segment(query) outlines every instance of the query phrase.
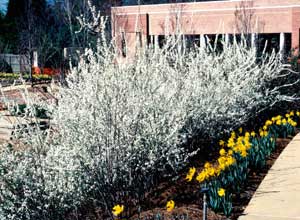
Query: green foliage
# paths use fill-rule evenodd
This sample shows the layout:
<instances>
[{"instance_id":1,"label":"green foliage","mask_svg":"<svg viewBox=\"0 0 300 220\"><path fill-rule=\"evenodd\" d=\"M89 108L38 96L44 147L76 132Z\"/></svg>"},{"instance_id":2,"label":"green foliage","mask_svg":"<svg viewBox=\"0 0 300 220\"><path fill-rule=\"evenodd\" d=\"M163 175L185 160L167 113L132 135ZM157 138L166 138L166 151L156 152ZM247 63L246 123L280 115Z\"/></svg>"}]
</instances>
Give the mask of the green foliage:
<instances>
[{"instance_id":1,"label":"green foliage","mask_svg":"<svg viewBox=\"0 0 300 220\"><path fill-rule=\"evenodd\" d=\"M300 117L300 112L295 113L294 111L291 111L286 118L280 117L282 116L273 117L272 120L267 120L265 126L260 131L260 136L250 136L249 134L251 146L247 152L247 156L243 156L239 153L234 152L233 155L236 161L233 165L229 166L225 171L220 173L216 178L205 182L205 186L209 188L208 194L209 198L209 206L215 211L224 213L228 218L231 214L232 210L232 194L239 194L247 179L250 170L254 171L258 171L264 167L267 159L275 149L276 145L276 138L290 136L295 134L295 126L298 124L294 121L299 121ZM220 196L217 191L221 188L225 188L226 190L225 196Z\"/></svg>"},{"instance_id":2,"label":"green foliage","mask_svg":"<svg viewBox=\"0 0 300 220\"><path fill-rule=\"evenodd\" d=\"M27 80L30 79L30 75L29 74L13 73L6 73L0 72L0 79L6 79L10 80L23 79ZM35 74L31 77L33 77L33 79L38 80L51 80L52 78L51 76L44 74Z\"/></svg>"},{"instance_id":3,"label":"green foliage","mask_svg":"<svg viewBox=\"0 0 300 220\"><path fill-rule=\"evenodd\" d=\"M46 110L41 107L37 105L33 105L31 108L33 109L31 110L33 114L31 114L35 117L43 119L48 119L49 117L47 110ZM10 114L16 116L25 116L27 111L27 105L25 104L22 104L15 106L11 109L10 110Z\"/></svg>"}]
</instances>

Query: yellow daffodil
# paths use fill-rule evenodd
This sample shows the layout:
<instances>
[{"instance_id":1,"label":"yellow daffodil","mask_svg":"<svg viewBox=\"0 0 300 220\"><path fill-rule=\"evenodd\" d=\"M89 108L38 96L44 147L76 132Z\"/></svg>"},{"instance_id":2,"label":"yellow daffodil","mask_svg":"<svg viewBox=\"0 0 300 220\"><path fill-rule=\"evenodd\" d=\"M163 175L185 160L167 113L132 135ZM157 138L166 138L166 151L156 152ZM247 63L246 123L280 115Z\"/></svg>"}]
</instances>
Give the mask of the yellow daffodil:
<instances>
[{"instance_id":1,"label":"yellow daffodil","mask_svg":"<svg viewBox=\"0 0 300 220\"><path fill-rule=\"evenodd\" d=\"M287 121L288 120L284 119L281 121L283 125L286 125Z\"/></svg>"},{"instance_id":2,"label":"yellow daffodil","mask_svg":"<svg viewBox=\"0 0 300 220\"><path fill-rule=\"evenodd\" d=\"M216 175L219 176L221 172L221 170L222 169L218 168L214 171L216 171Z\"/></svg>"},{"instance_id":3,"label":"yellow daffodil","mask_svg":"<svg viewBox=\"0 0 300 220\"><path fill-rule=\"evenodd\" d=\"M175 205L175 202L172 200L171 200L167 202L166 207L167 211L170 212L174 209Z\"/></svg>"},{"instance_id":4,"label":"yellow daffodil","mask_svg":"<svg viewBox=\"0 0 300 220\"><path fill-rule=\"evenodd\" d=\"M192 181L193 178L196 171L196 169L197 168L193 167L191 169L190 167L188 174L187 174L185 179L189 182Z\"/></svg>"},{"instance_id":5,"label":"yellow daffodil","mask_svg":"<svg viewBox=\"0 0 300 220\"><path fill-rule=\"evenodd\" d=\"M221 170L225 170L226 168L226 164L224 163L221 164L220 163L218 168Z\"/></svg>"},{"instance_id":6,"label":"yellow daffodil","mask_svg":"<svg viewBox=\"0 0 300 220\"><path fill-rule=\"evenodd\" d=\"M294 114L294 111L291 111L290 114L290 116L294 116L295 112Z\"/></svg>"},{"instance_id":7,"label":"yellow daffodil","mask_svg":"<svg viewBox=\"0 0 300 220\"><path fill-rule=\"evenodd\" d=\"M224 164L226 162L226 158L224 157L219 157L218 160L219 165L220 164Z\"/></svg>"},{"instance_id":8,"label":"yellow daffodil","mask_svg":"<svg viewBox=\"0 0 300 220\"><path fill-rule=\"evenodd\" d=\"M260 137L264 137L264 132L262 131L259 132L260 136Z\"/></svg>"},{"instance_id":9,"label":"yellow daffodil","mask_svg":"<svg viewBox=\"0 0 300 220\"><path fill-rule=\"evenodd\" d=\"M233 151L232 150L228 150L228 154L229 156L233 155Z\"/></svg>"},{"instance_id":10,"label":"yellow daffodil","mask_svg":"<svg viewBox=\"0 0 300 220\"><path fill-rule=\"evenodd\" d=\"M280 119L276 121L276 125L281 125L282 123L281 119Z\"/></svg>"},{"instance_id":11,"label":"yellow daffodil","mask_svg":"<svg viewBox=\"0 0 300 220\"><path fill-rule=\"evenodd\" d=\"M206 178L206 173L202 171L202 172L197 175L196 180L200 183L202 183Z\"/></svg>"},{"instance_id":12,"label":"yellow daffodil","mask_svg":"<svg viewBox=\"0 0 300 220\"><path fill-rule=\"evenodd\" d=\"M227 145L230 149L231 148L235 145L235 143L233 138L229 138Z\"/></svg>"},{"instance_id":13,"label":"yellow daffodil","mask_svg":"<svg viewBox=\"0 0 300 220\"><path fill-rule=\"evenodd\" d=\"M266 131L268 128L265 124L263 127L263 131L264 129Z\"/></svg>"},{"instance_id":14,"label":"yellow daffodil","mask_svg":"<svg viewBox=\"0 0 300 220\"><path fill-rule=\"evenodd\" d=\"M112 213L116 216L120 215L124 210L124 205L119 206L121 205L115 205L112 210Z\"/></svg>"},{"instance_id":15,"label":"yellow daffodil","mask_svg":"<svg viewBox=\"0 0 300 220\"><path fill-rule=\"evenodd\" d=\"M225 195L225 189L221 188L218 190L218 194L220 197L224 197Z\"/></svg>"},{"instance_id":16,"label":"yellow daffodil","mask_svg":"<svg viewBox=\"0 0 300 220\"><path fill-rule=\"evenodd\" d=\"M254 136L256 135L254 131L252 131L251 134L252 137L256 137Z\"/></svg>"},{"instance_id":17,"label":"yellow daffodil","mask_svg":"<svg viewBox=\"0 0 300 220\"><path fill-rule=\"evenodd\" d=\"M222 140L220 140L219 143L220 146L223 147L225 146L225 142Z\"/></svg>"},{"instance_id":18,"label":"yellow daffodil","mask_svg":"<svg viewBox=\"0 0 300 220\"><path fill-rule=\"evenodd\" d=\"M282 118L281 114L280 116L279 114L277 117L276 115L276 120L281 120Z\"/></svg>"},{"instance_id":19,"label":"yellow daffodil","mask_svg":"<svg viewBox=\"0 0 300 220\"><path fill-rule=\"evenodd\" d=\"M210 169L209 167L206 171L206 173L209 175L207 176L211 176L211 177L215 175L215 170L212 166Z\"/></svg>"},{"instance_id":20,"label":"yellow daffodil","mask_svg":"<svg viewBox=\"0 0 300 220\"><path fill-rule=\"evenodd\" d=\"M300 116L300 112L298 110L296 113L297 116Z\"/></svg>"},{"instance_id":21,"label":"yellow daffodil","mask_svg":"<svg viewBox=\"0 0 300 220\"><path fill-rule=\"evenodd\" d=\"M243 128L241 127L238 129L240 134L243 132Z\"/></svg>"},{"instance_id":22,"label":"yellow daffodil","mask_svg":"<svg viewBox=\"0 0 300 220\"><path fill-rule=\"evenodd\" d=\"M241 136L239 138L238 136L237 143L240 144L242 143L244 138Z\"/></svg>"},{"instance_id":23,"label":"yellow daffodil","mask_svg":"<svg viewBox=\"0 0 300 220\"><path fill-rule=\"evenodd\" d=\"M235 139L236 135L236 134L233 130L231 133L231 138L234 139Z\"/></svg>"},{"instance_id":24,"label":"yellow daffodil","mask_svg":"<svg viewBox=\"0 0 300 220\"><path fill-rule=\"evenodd\" d=\"M241 150L240 155L245 158L247 155L247 151L242 151Z\"/></svg>"},{"instance_id":25,"label":"yellow daffodil","mask_svg":"<svg viewBox=\"0 0 300 220\"><path fill-rule=\"evenodd\" d=\"M226 160L225 165L228 167L235 163L235 159L231 156L227 157Z\"/></svg>"},{"instance_id":26,"label":"yellow daffodil","mask_svg":"<svg viewBox=\"0 0 300 220\"><path fill-rule=\"evenodd\" d=\"M270 126L274 123L270 120L267 120L265 124L266 126Z\"/></svg>"},{"instance_id":27,"label":"yellow daffodil","mask_svg":"<svg viewBox=\"0 0 300 220\"><path fill-rule=\"evenodd\" d=\"M226 151L222 148L219 152L220 156L224 156L226 153Z\"/></svg>"},{"instance_id":28,"label":"yellow daffodil","mask_svg":"<svg viewBox=\"0 0 300 220\"><path fill-rule=\"evenodd\" d=\"M206 162L204 166L206 169L211 167L211 164L208 162Z\"/></svg>"},{"instance_id":29,"label":"yellow daffodil","mask_svg":"<svg viewBox=\"0 0 300 220\"><path fill-rule=\"evenodd\" d=\"M245 146L248 151L251 147L251 143L249 142L245 142L244 146Z\"/></svg>"}]
</instances>

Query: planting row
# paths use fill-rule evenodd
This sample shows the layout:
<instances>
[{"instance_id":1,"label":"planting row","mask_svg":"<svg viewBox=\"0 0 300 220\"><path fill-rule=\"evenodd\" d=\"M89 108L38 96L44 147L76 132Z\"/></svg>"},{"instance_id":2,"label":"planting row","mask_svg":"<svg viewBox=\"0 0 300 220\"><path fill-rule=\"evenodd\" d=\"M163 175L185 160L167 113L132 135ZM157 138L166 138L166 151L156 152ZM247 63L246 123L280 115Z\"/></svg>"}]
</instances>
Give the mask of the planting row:
<instances>
[{"instance_id":1,"label":"planting row","mask_svg":"<svg viewBox=\"0 0 300 220\"><path fill-rule=\"evenodd\" d=\"M218 158L214 163L206 162L204 166L198 173L196 167L191 167L186 176L186 182L197 181L199 184L199 190L208 194L208 205L215 212L224 214L227 218L230 216L233 208L232 205L232 195L241 193L241 191L246 182L250 171L255 171L259 172L266 164L266 160L274 150L276 146L275 144L278 137L286 138L288 136L295 134L295 128L300 118L300 112L291 111L284 116L279 115L266 121L264 125L260 128L258 132L252 131L243 132L242 127L236 132L233 131L227 141L221 140L219 141L220 149ZM116 204L113 208L112 212L116 218L121 218L123 212L126 207L120 204ZM175 207L175 201L171 200L166 205L166 211L171 212ZM174 214L174 219L180 219L177 215ZM158 217L152 219L161 219ZM158 213L158 216L163 216Z\"/></svg>"}]
</instances>

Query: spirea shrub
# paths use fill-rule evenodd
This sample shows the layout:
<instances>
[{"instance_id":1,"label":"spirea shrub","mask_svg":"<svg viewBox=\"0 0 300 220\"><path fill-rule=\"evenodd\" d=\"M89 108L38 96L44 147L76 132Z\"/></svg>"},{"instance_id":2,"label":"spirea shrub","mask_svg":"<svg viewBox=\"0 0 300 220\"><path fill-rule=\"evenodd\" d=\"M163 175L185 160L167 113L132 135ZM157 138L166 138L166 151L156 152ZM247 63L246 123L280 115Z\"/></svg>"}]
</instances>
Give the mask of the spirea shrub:
<instances>
[{"instance_id":1,"label":"spirea shrub","mask_svg":"<svg viewBox=\"0 0 300 220\"><path fill-rule=\"evenodd\" d=\"M0 205L0 219L60 219L64 212L76 213L81 204L95 203L103 209L109 210L116 201L121 202L128 198L137 203L144 198L146 191L164 177L173 177L186 163L190 156L195 154L184 147L188 139L197 136L217 138L221 132L228 132L266 108L278 102L290 101L295 98L288 93L288 88L299 82L287 83L281 79L293 75L280 60L279 54L274 53L257 60L255 49L242 44L223 45L223 52L217 51L211 47L187 49L181 37L170 37L162 49L156 45L138 49L134 58L121 61L116 48L101 35L96 50L86 49L77 67L72 68L67 80L67 87L60 87L57 104L43 106L52 117L50 129L44 132L39 131L38 125L33 129L27 129L19 139L25 143L26 148L9 154L4 149L1 155L1 173L10 175L2 175L0 200L5 202ZM53 212L47 218L46 212Z\"/></svg>"}]
</instances>

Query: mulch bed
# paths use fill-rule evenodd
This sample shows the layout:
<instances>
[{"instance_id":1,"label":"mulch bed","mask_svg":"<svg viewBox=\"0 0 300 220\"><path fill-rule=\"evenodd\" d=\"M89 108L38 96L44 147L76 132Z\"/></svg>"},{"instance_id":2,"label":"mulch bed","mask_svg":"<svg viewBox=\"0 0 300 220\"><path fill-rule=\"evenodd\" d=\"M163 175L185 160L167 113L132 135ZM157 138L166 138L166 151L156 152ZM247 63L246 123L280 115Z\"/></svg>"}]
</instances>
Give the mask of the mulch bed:
<instances>
[{"instance_id":1,"label":"mulch bed","mask_svg":"<svg viewBox=\"0 0 300 220\"><path fill-rule=\"evenodd\" d=\"M188 183L184 180L186 173L183 173L176 182L164 182L159 185L159 187L148 195L146 201L150 202L143 204L145 205L144 210L147 206L149 211L142 212L141 217L149 216L159 213L163 214L166 219L170 219L170 216L175 213L188 216L188 220L202 219L202 196L200 193L199 184L195 182ZM280 154L292 139L291 137L285 139L279 138L276 143L276 149L268 159L265 167L258 173L250 172L245 186L244 186L241 194L233 196L233 207L234 207L232 215L229 219L238 219L242 214L256 190ZM227 219L224 215L217 214L210 210L208 210L208 220L220 220ZM165 207L166 203L169 199L173 199L176 203L176 206L172 213L167 213ZM137 214L130 219L133 220L137 219ZM202 166L198 166L195 168L201 168ZM161 208L153 208L155 207L163 207Z\"/></svg>"}]
</instances>

